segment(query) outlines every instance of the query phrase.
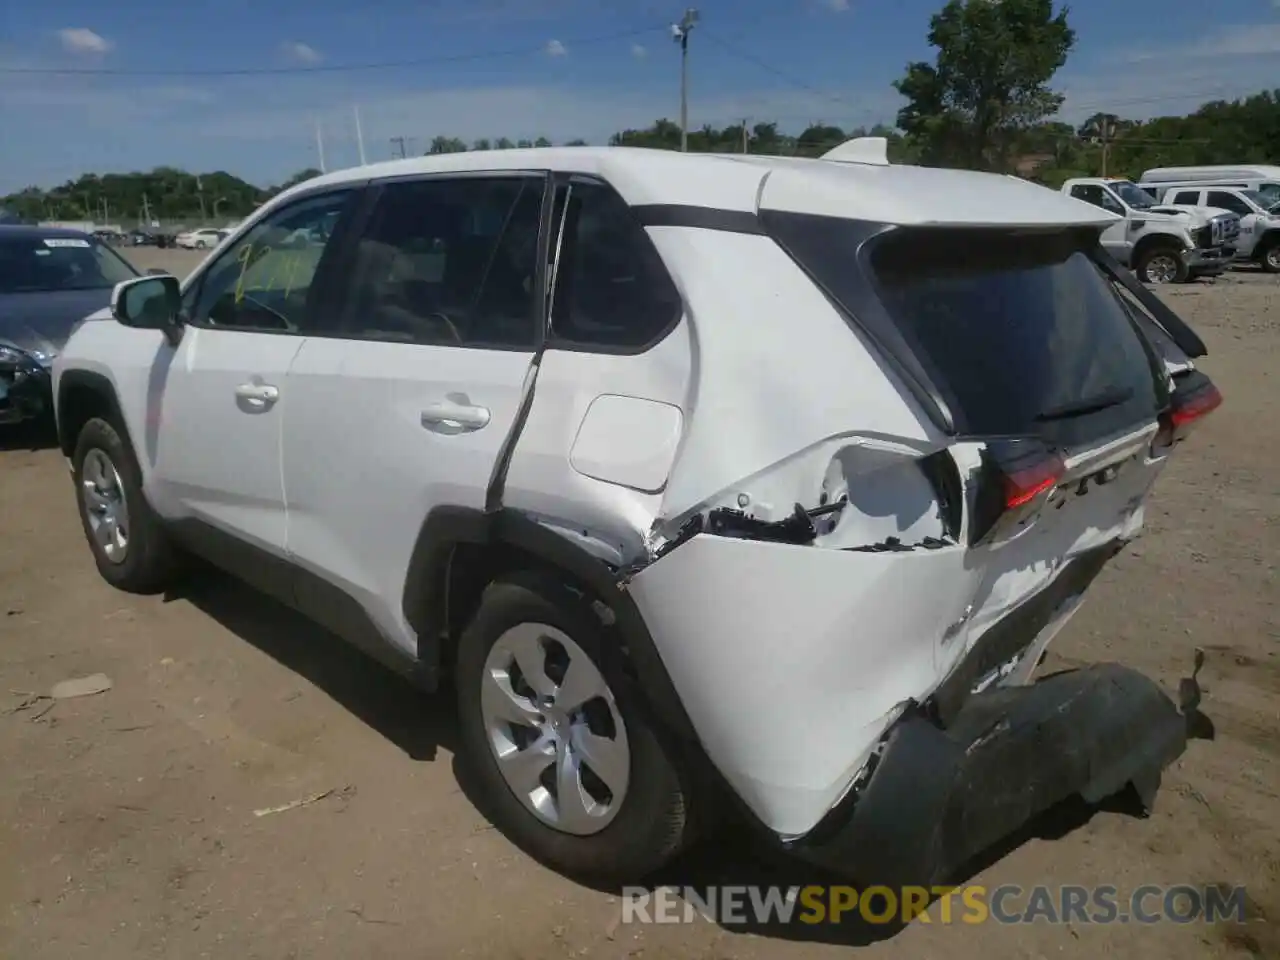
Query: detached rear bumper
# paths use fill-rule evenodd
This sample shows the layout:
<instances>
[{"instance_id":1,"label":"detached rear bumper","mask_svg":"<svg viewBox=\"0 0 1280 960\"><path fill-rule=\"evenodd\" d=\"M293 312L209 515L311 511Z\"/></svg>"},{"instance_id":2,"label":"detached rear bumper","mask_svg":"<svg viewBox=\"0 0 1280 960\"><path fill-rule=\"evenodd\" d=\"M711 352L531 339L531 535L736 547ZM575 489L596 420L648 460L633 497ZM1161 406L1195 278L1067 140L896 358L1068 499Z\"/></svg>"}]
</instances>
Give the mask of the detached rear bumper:
<instances>
[{"instance_id":1,"label":"detached rear bumper","mask_svg":"<svg viewBox=\"0 0 1280 960\"><path fill-rule=\"evenodd\" d=\"M816 829L794 846L794 852L816 863L867 882L902 885L943 883L966 862L1057 803L1077 794L1094 804L1132 784L1149 810L1164 770L1185 751L1188 725L1182 713L1154 682L1134 670L1113 664L1102 664L1050 676L1028 686L1000 688L973 695L944 730L915 714L894 725L870 777Z\"/></svg>"}]
</instances>

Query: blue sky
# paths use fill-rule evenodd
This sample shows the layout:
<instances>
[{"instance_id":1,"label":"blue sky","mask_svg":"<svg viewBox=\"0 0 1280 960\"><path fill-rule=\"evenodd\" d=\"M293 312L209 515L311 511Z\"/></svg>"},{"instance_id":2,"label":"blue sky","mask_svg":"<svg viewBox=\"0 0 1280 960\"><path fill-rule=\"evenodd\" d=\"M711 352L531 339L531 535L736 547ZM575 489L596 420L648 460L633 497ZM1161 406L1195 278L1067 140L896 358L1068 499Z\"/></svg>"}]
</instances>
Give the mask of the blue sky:
<instances>
[{"instance_id":1,"label":"blue sky","mask_svg":"<svg viewBox=\"0 0 1280 960\"><path fill-rule=\"evenodd\" d=\"M368 159L388 158L391 137L405 136L420 153L433 136L583 138L601 144L616 129L679 116L679 57L667 29L683 4L638 0L224 0L206 5L157 0L59 0L55 3L7 4L0 20L0 167L0 195L29 184L50 186L81 174L172 165L194 170L224 169L264 185L316 164L315 123L321 123L329 168L357 163L353 107L359 105ZM932 58L924 36L941 0L702 0L702 21L691 40L691 125L771 120L794 132L816 120L847 126L893 120L899 103L890 85L909 60ZM1070 121L1104 109L1135 118L1184 111L1203 101L1280 85L1280 0L1223 0L1208 17L1199 0L1077 0L1070 14L1078 45L1054 85L1069 97L1063 114ZM118 71L111 75L25 72L57 69ZM348 64L401 63L384 69L343 70ZM295 70L310 71L217 75L217 71Z\"/></svg>"}]
</instances>

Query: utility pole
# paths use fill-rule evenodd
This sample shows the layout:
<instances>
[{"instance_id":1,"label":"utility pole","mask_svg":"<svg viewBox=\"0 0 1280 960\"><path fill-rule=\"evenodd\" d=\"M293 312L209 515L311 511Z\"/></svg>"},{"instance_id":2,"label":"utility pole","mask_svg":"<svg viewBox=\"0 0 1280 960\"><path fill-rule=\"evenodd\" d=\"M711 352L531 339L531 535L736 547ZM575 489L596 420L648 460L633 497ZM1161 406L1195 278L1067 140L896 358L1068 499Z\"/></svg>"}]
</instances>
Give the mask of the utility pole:
<instances>
[{"instance_id":1,"label":"utility pole","mask_svg":"<svg viewBox=\"0 0 1280 960\"><path fill-rule=\"evenodd\" d=\"M1104 117L1101 124L1101 143L1102 147L1101 164L1101 176L1105 179L1108 175L1108 165L1112 127L1111 121L1108 118Z\"/></svg>"},{"instance_id":2,"label":"utility pole","mask_svg":"<svg viewBox=\"0 0 1280 960\"><path fill-rule=\"evenodd\" d=\"M144 222L146 226L150 226L151 220L149 209L149 200L145 192L142 197L143 203L143 212Z\"/></svg>"},{"instance_id":3,"label":"utility pole","mask_svg":"<svg viewBox=\"0 0 1280 960\"><path fill-rule=\"evenodd\" d=\"M742 124L742 151L745 156L749 151L749 139L748 126L749 118L744 118Z\"/></svg>"},{"instance_id":4,"label":"utility pole","mask_svg":"<svg viewBox=\"0 0 1280 960\"><path fill-rule=\"evenodd\" d=\"M399 158L404 159L406 156L406 147L405 149L406 139L402 136L390 138L390 142L399 152L393 151L393 158L398 155Z\"/></svg>"},{"instance_id":5,"label":"utility pole","mask_svg":"<svg viewBox=\"0 0 1280 960\"><path fill-rule=\"evenodd\" d=\"M207 214L203 192L202 181L200 176L196 174L196 187L201 213L201 219L202 225L207 225Z\"/></svg>"},{"instance_id":6,"label":"utility pole","mask_svg":"<svg viewBox=\"0 0 1280 960\"><path fill-rule=\"evenodd\" d=\"M362 132L360 114L358 104L353 109L358 150L360 163L362 166L366 164L366 158Z\"/></svg>"},{"instance_id":7,"label":"utility pole","mask_svg":"<svg viewBox=\"0 0 1280 960\"><path fill-rule=\"evenodd\" d=\"M326 172L325 160L321 125L318 117L315 121L315 134L319 168L322 174Z\"/></svg>"},{"instance_id":8,"label":"utility pole","mask_svg":"<svg viewBox=\"0 0 1280 960\"><path fill-rule=\"evenodd\" d=\"M681 45L681 152L687 152L688 148L688 48L689 34L699 21L699 12L694 8L687 8L680 22L672 24L671 29L673 40Z\"/></svg>"}]
</instances>

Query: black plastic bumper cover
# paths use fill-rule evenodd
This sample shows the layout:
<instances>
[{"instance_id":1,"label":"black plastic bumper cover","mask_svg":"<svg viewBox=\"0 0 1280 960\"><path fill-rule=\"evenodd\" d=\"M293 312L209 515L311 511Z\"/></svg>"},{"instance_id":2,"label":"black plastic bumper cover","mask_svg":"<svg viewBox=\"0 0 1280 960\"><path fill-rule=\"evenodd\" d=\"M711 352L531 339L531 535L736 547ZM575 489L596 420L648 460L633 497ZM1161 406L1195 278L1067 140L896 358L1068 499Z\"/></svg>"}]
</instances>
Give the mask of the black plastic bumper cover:
<instances>
[{"instance_id":1,"label":"black plastic bumper cover","mask_svg":"<svg viewBox=\"0 0 1280 960\"><path fill-rule=\"evenodd\" d=\"M893 726L870 779L837 817L838 823L824 823L794 850L813 862L864 881L892 886L945 884L961 866L1056 804L1077 795L1094 804L1132 785L1149 811L1164 769L1184 752L1188 738L1186 718L1154 682L1134 670L1114 664L1102 664L1052 675L1030 685L997 689L973 695L945 730L915 714Z\"/></svg>"}]
</instances>

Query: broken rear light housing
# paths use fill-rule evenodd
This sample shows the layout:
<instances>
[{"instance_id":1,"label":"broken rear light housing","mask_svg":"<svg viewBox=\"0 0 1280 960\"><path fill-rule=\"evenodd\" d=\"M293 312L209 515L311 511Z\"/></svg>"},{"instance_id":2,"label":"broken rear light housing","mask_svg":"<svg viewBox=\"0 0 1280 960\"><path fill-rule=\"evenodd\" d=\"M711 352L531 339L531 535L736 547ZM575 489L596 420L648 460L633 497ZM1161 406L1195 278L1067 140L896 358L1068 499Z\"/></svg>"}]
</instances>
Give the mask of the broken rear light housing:
<instances>
[{"instance_id":1,"label":"broken rear light housing","mask_svg":"<svg viewBox=\"0 0 1280 960\"><path fill-rule=\"evenodd\" d=\"M1206 416L1218 408L1223 402L1222 394L1206 375L1198 371L1192 371L1176 380L1169 407L1159 416L1159 428L1153 443L1155 449L1165 448L1183 439Z\"/></svg>"},{"instance_id":2,"label":"broken rear light housing","mask_svg":"<svg viewBox=\"0 0 1280 960\"><path fill-rule=\"evenodd\" d=\"M970 535L970 545L976 544L988 536L999 522L1012 515L1018 515L1018 522L1023 522L1035 514L1065 474L1065 460L1060 452L1038 438L988 440L982 455L981 478L974 507Z\"/></svg>"}]
</instances>

